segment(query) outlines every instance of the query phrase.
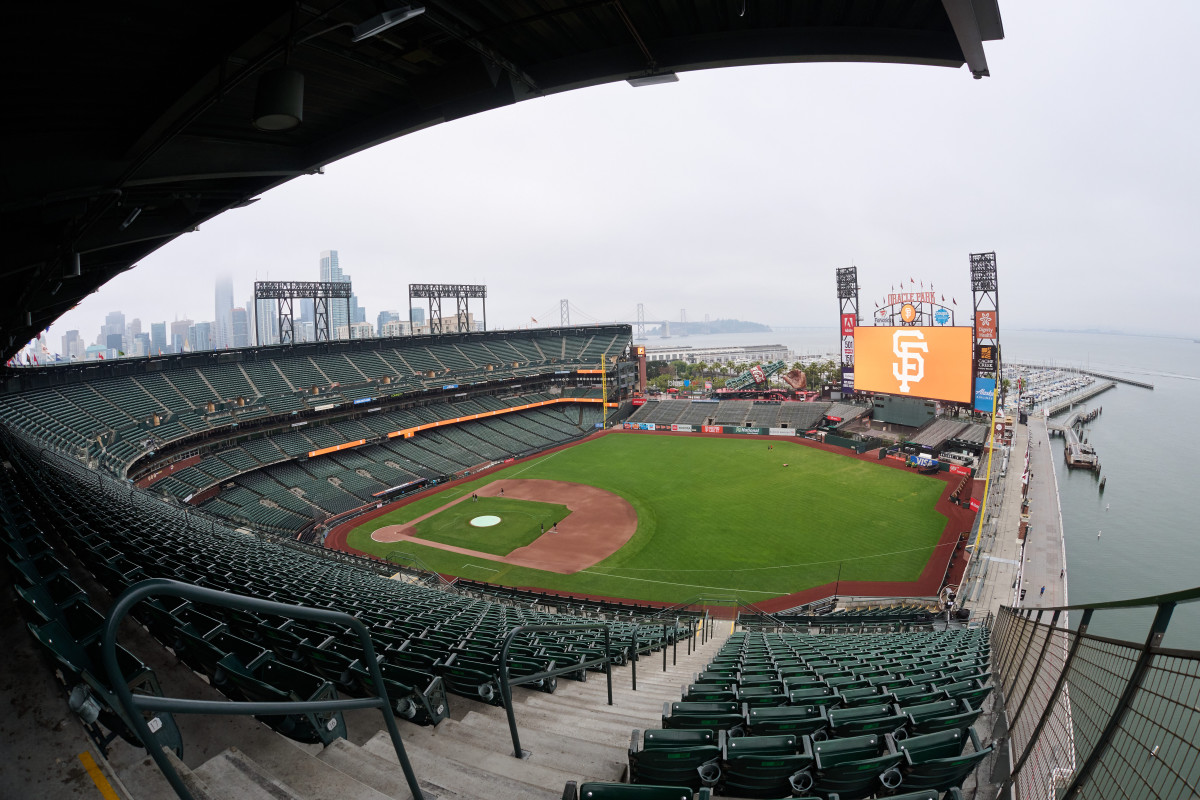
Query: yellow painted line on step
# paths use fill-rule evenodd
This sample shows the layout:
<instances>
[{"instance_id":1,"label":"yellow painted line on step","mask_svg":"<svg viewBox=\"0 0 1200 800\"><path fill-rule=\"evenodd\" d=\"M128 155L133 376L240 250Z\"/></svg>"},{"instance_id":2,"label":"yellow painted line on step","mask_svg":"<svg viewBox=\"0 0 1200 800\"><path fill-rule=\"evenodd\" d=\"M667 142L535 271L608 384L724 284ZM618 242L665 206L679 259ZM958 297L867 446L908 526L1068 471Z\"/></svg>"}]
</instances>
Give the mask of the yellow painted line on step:
<instances>
[{"instance_id":1,"label":"yellow painted line on step","mask_svg":"<svg viewBox=\"0 0 1200 800\"><path fill-rule=\"evenodd\" d=\"M84 751L77 755L79 759L96 786L104 800L121 800L113 788L104 775L102 771L95 761L90 752Z\"/></svg>"},{"instance_id":2,"label":"yellow painted line on step","mask_svg":"<svg viewBox=\"0 0 1200 800\"><path fill-rule=\"evenodd\" d=\"M735 620L731 620L730 633L731 636L734 632L735 622Z\"/></svg>"}]
</instances>

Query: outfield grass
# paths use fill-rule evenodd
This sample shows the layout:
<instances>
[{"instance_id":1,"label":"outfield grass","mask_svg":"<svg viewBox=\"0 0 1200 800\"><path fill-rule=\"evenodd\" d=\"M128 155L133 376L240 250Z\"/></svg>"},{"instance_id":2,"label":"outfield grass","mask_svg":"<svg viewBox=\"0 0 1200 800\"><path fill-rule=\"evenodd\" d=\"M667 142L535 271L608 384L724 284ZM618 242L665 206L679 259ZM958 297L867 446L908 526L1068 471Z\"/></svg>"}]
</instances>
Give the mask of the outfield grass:
<instances>
[{"instance_id":1,"label":"outfield grass","mask_svg":"<svg viewBox=\"0 0 1200 800\"><path fill-rule=\"evenodd\" d=\"M397 545L373 542L369 533L381 526L406 522L499 478L535 478L579 482L611 491L630 501L638 516L638 531L619 552L581 573L565 575L471 559L434 548L410 546L428 564L438 571L501 584L638 599L678 602L700 595L735 595L752 602L840 580L907 581L918 578L944 528L947 519L933 508L945 485L940 480L775 439L761 440L661 436L617 433L520 464L423 499L358 527L348 537L350 547L384 556Z\"/></svg>"},{"instance_id":2,"label":"outfield grass","mask_svg":"<svg viewBox=\"0 0 1200 800\"><path fill-rule=\"evenodd\" d=\"M529 544L570 514L567 506L512 498L482 497L474 502L466 500L416 524L415 531L420 538L497 555L506 556L514 550ZM501 522L491 527L481 528L470 526L470 519L484 515L494 515L501 518Z\"/></svg>"}]
</instances>

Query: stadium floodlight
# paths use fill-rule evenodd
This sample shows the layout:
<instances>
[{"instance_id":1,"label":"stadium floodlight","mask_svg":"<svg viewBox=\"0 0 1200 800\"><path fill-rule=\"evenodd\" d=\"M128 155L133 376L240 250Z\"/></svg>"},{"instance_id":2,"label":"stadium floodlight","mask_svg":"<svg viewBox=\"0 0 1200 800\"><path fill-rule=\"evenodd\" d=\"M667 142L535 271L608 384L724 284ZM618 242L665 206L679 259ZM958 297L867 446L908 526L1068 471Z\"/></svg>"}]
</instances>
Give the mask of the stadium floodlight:
<instances>
[{"instance_id":1,"label":"stadium floodlight","mask_svg":"<svg viewBox=\"0 0 1200 800\"><path fill-rule=\"evenodd\" d=\"M677 82L679 79L676 73L672 72L657 73L639 76L627 79L627 83L634 87L642 87Z\"/></svg>"},{"instance_id":2,"label":"stadium floodlight","mask_svg":"<svg viewBox=\"0 0 1200 800\"><path fill-rule=\"evenodd\" d=\"M358 24L353 26L352 42L357 43L375 36L395 26L403 23L425 13L425 6L405 6L400 8L385 11Z\"/></svg>"}]
</instances>

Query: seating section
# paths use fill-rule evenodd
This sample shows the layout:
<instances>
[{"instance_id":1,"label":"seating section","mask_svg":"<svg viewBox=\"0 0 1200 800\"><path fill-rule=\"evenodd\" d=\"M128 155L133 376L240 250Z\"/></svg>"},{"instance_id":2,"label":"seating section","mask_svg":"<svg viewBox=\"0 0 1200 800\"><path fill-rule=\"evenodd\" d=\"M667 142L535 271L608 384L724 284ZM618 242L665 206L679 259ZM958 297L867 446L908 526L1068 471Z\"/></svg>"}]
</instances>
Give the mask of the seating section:
<instances>
[{"instance_id":1,"label":"seating section","mask_svg":"<svg viewBox=\"0 0 1200 800\"><path fill-rule=\"evenodd\" d=\"M233 521L291 533L310 527L314 520L370 504L378 492L425 478L441 478L484 463L522 455L570 441L591 430L600 417L600 410L566 405L537 408L488 419L469 421L425 431L410 439L392 439L310 459L292 460L313 450L361 438L372 438L399 428L548 399L544 394L509 397L510 404L493 397L378 414L323 426L314 425L260 439L206 456L198 463L155 483L152 490L185 499L216 484L224 484L217 495L199 506Z\"/></svg>"},{"instance_id":2,"label":"seating section","mask_svg":"<svg viewBox=\"0 0 1200 800\"><path fill-rule=\"evenodd\" d=\"M873 635L811 635L747 632L733 633L717 655L682 691L680 702L664 703L661 729L633 732L628 757L632 783L680 785L693 792L707 787L716 794L759 799L811 795L861 798L897 792L946 792L955 789L991 752L972 727L991 688L988 629L982 627Z\"/></svg>"},{"instance_id":3,"label":"seating section","mask_svg":"<svg viewBox=\"0 0 1200 800\"><path fill-rule=\"evenodd\" d=\"M19 587L34 620L30 630L63 665L69 689L95 670L94 652L102 618L57 559L41 532L54 530L112 596L145 578L169 578L234 593L352 613L368 627L396 715L421 724L435 724L448 715L451 693L503 706L498 657L504 638L517 626L576 624L587 620L463 596L387 578L392 568L363 558L360 566L320 557L320 548L290 547L215 524L192 527L183 513L121 483L62 462L37 468L32 456L14 448L3 456L22 468L0 474L0 512L9 559L25 577ZM204 605L165 596L138 603L132 615L183 662L230 698L263 701L361 696L374 690L358 638L345 628ZM509 669L514 678L545 672L555 673L516 687L514 691L554 692L558 678L582 680L608 663L625 663L633 651L650 654L693 634L691 625L666 626L657 618L650 625L634 621L608 622L613 644L606 653L603 630L524 632L513 640ZM340 715L298 715L260 718L278 732L302 742L328 742L346 733ZM152 671L125 655L129 677L146 691L158 691Z\"/></svg>"},{"instance_id":4,"label":"seating section","mask_svg":"<svg viewBox=\"0 0 1200 800\"><path fill-rule=\"evenodd\" d=\"M136 459L192 435L277 416L360 399L440 389L447 383L470 385L512 377L531 377L570 368L595 368L603 358L622 352L629 342L627 330L612 325L562 331L553 329L453 335L442 340L402 338L330 345L329 350L313 355L295 355L288 347L224 352L199 366L179 367L169 357L159 362L163 370L8 394L0 397L0 416L21 432L75 458L95 457L103 468L121 477ZM599 386L575 396L599 396ZM53 369L78 370L77 364Z\"/></svg>"}]
</instances>

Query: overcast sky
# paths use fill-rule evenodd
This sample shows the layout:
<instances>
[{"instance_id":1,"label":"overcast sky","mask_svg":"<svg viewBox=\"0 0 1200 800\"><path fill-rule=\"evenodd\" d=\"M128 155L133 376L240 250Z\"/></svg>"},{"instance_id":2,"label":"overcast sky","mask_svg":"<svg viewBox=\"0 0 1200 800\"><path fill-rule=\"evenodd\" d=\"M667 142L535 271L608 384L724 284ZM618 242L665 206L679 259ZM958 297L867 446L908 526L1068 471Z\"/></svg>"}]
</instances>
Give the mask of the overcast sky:
<instances>
[{"instance_id":1,"label":"overcast sky","mask_svg":"<svg viewBox=\"0 0 1200 800\"><path fill-rule=\"evenodd\" d=\"M143 321L214 318L213 282L220 272L234 275L236 305L246 302L256 278L317 280L319 251L336 249L372 324L379 310L403 308L409 282L486 282L490 328L557 323L559 298L571 299L574 322L631 318L639 301L650 319L744 318L776 325L829 326L836 324L835 267L858 265L865 312L900 280L921 279L969 309L968 253L995 249L998 255L1002 327L1101 328L1199 337L1195 231L1200 215L1194 34L1200 27L1200 3L1000 0L1007 39L985 45L992 77L974 81L966 69L877 64L799 64L684 73L676 84L635 89L623 82L517 104L410 135L327 167L324 175L299 178L167 245L66 314L49 332L53 350L68 327L93 341L107 311L118 309Z\"/></svg>"}]
</instances>

